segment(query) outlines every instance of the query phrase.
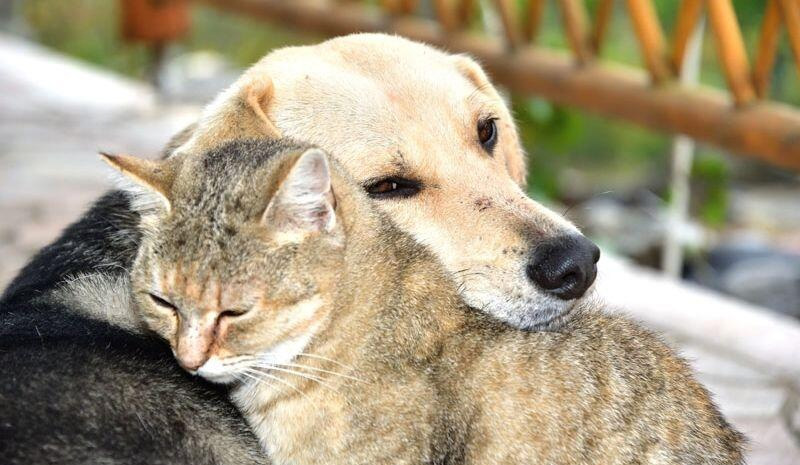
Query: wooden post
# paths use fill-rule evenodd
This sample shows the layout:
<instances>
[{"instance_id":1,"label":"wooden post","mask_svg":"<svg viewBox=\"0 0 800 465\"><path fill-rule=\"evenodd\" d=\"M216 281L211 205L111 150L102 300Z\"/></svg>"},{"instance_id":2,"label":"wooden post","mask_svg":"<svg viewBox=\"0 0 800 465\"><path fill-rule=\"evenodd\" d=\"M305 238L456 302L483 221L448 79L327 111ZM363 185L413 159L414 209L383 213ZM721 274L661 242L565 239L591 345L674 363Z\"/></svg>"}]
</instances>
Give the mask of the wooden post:
<instances>
[{"instance_id":1,"label":"wooden post","mask_svg":"<svg viewBox=\"0 0 800 465\"><path fill-rule=\"evenodd\" d=\"M122 26L122 34L124 39L130 41L143 42L150 47L151 52L150 65L148 72L149 81L158 89L161 84L159 78L160 72L168 42L178 39L187 33L190 23L188 9L188 0L121 0Z\"/></svg>"},{"instance_id":2,"label":"wooden post","mask_svg":"<svg viewBox=\"0 0 800 465\"><path fill-rule=\"evenodd\" d=\"M516 21L515 6L515 0L494 0L494 3L502 23L506 45L509 50L512 50L518 47L520 43L519 33Z\"/></svg>"},{"instance_id":3,"label":"wooden post","mask_svg":"<svg viewBox=\"0 0 800 465\"><path fill-rule=\"evenodd\" d=\"M122 35L126 40L144 42L149 44L174 40L181 38L188 31L190 23L188 9L188 0L121 0L122 26Z\"/></svg>"},{"instance_id":4,"label":"wooden post","mask_svg":"<svg viewBox=\"0 0 800 465\"><path fill-rule=\"evenodd\" d=\"M538 34L544 12L545 0L529 0L528 5L527 17L525 22L524 35L526 42L534 42Z\"/></svg>"},{"instance_id":5,"label":"wooden post","mask_svg":"<svg viewBox=\"0 0 800 465\"><path fill-rule=\"evenodd\" d=\"M766 97L768 90L771 74L774 64L775 56L777 51L780 28L780 17L779 6L776 0L769 0L766 9L761 28L759 39L758 48L753 74L753 79L756 92L760 98Z\"/></svg>"},{"instance_id":6,"label":"wooden post","mask_svg":"<svg viewBox=\"0 0 800 465\"><path fill-rule=\"evenodd\" d=\"M591 59L592 55L589 42L587 23L588 23L586 9L581 0L559 0L566 33L570 46L576 59L579 64L585 64Z\"/></svg>"},{"instance_id":7,"label":"wooden post","mask_svg":"<svg viewBox=\"0 0 800 465\"><path fill-rule=\"evenodd\" d=\"M674 43L671 60L674 73L679 75L682 69L687 47L691 36L702 13L703 0L682 0L679 9L674 31Z\"/></svg>"},{"instance_id":8,"label":"wooden post","mask_svg":"<svg viewBox=\"0 0 800 465\"><path fill-rule=\"evenodd\" d=\"M475 0L461 0L459 4L457 15L460 29L465 28L469 26L469 22L472 17L475 6Z\"/></svg>"},{"instance_id":9,"label":"wooden post","mask_svg":"<svg viewBox=\"0 0 800 465\"><path fill-rule=\"evenodd\" d=\"M593 54L598 55L601 49L609 23L612 17L614 0L600 0L596 9L591 36L590 43Z\"/></svg>"},{"instance_id":10,"label":"wooden post","mask_svg":"<svg viewBox=\"0 0 800 465\"><path fill-rule=\"evenodd\" d=\"M779 0L782 12L783 19L789 38L789 43L794 57L798 72L798 76L800 76L800 1L796 0Z\"/></svg>"},{"instance_id":11,"label":"wooden post","mask_svg":"<svg viewBox=\"0 0 800 465\"><path fill-rule=\"evenodd\" d=\"M433 0L433 5L438 22L439 22L444 30L454 32L458 27L458 19L456 10L452 0Z\"/></svg>"},{"instance_id":12,"label":"wooden post","mask_svg":"<svg viewBox=\"0 0 800 465\"><path fill-rule=\"evenodd\" d=\"M742 105L751 102L755 96L755 92L751 82L751 74L742 36L731 0L708 0L707 5L711 24L716 39L718 52L728 84L737 105Z\"/></svg>"},{"instance_id":13,"label":"wooden post","mask_svg":"<svg viewBox=\"0 0 800 465\"><path fill-rule=\"evenodd\" d=\"M662 29L651 0L628 0L627 4L642 51L645 62L653 82L660 83L668 79L671 73L666 61L666 47Z\"/></svg>"}]
</instances>

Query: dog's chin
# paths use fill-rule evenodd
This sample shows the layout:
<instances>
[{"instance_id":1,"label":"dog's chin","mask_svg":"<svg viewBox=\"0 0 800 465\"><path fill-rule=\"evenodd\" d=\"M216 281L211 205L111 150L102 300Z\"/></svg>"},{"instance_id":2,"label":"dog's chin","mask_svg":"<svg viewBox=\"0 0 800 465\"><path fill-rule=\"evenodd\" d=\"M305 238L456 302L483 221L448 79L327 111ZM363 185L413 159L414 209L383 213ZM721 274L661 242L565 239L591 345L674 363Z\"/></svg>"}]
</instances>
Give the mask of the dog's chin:
<instances>
[{"instance_id":1,"label":"dog's chin","mask_svg":"<svg viewBox=\"0 0 800 465\"><path fill-rule=\"evenodd\" d=\"M512 299L502 295L496 295L485 293L481 293L477 295L469 295L465 293L464 298L469 305L509 325L528 331L557 331L565 326L571 319L576 308L578 300L571 300L567 301L532 291L530 295L523 295L516 299Z\"/></svg>"}]
</instances>

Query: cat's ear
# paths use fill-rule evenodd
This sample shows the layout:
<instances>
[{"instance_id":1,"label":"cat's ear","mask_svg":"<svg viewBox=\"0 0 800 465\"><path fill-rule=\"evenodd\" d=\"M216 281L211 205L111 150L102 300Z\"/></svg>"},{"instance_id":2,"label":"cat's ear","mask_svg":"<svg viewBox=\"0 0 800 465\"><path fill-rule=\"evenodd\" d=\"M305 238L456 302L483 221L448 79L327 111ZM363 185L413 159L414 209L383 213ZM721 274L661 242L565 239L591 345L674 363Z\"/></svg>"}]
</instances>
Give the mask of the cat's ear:
<instances>
[{"instance_id":1,"label":"cat's ear","mask_svg":"<svg viewBox=\"0 0 800 465\"><path fill-rule=\"evenodd\" d=\"M171 163L166 160L151 160L125 155L114 155L101 152L100 155L103 160L123 175L125 180L131 181L120 186L131 194L133 199L143 204L152 204L151 200L155 200L169 211L170 205L170 192L175 176L175 171Z\"/></svg>"},{"instance_id":2,"label":"cat's ear","mask_svg":"<svg viewBox=\"0 0 800 465\"><path fill-rule=\"evenodd\" d=\"M327 156L321 149L312 148L305 151L297 160L280 186L267 207L262 218L262 223L275 233L281 241L301 242L308 234L332 232L336 223L335 202L331 186L330 168Z\"/></svg>"}]
</instances>

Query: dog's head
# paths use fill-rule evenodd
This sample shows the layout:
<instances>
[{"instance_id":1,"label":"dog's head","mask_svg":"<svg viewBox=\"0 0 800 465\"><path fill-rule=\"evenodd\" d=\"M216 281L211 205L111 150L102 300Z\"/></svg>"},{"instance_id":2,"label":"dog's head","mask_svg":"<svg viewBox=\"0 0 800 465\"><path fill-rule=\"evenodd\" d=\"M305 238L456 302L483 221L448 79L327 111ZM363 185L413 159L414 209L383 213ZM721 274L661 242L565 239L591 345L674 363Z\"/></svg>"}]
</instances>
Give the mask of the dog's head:
<instances>
[{"instance_id":1,"label":"dog's head","mask_svg":"<svg viewBox=\"0 0 800 465\"><path fill-rule=\"evenodd\" d=\"M267 56L210 106L187 146L209 144L228 133L258 130L309 142L331 153L400 227L431 248L452 275L467 304L523 329L555 327L593 283L599 250L563 218L528 198L523 189L526 173L523 151L509 110L478 64L464 55L449 55L424 45L396 37L378 34L359 34L334 39L315 46L283 48ZM259 128L241 121L242 109L248 107L261 119ZM227 111L231 117L219 117Z\"/></svg>"}]
</instances>

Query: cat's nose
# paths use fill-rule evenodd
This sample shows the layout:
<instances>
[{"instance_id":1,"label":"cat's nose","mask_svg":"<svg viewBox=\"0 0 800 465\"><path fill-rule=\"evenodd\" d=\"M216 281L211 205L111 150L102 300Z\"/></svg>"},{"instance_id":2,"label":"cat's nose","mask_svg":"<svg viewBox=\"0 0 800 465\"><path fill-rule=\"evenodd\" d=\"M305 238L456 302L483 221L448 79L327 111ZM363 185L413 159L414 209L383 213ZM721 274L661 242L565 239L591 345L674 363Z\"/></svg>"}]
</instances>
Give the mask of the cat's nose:
<instances>
[{"instance_id":1,"label":"cat's nose","mask_svg":"<svg viewBox=\"0 0 800 465\"><path fill-rule=\"evenodd\" d=\"M208 311L200 315L191 315L181 319L175 352L176 358L181 367L194 374L200 367L204 365L213 354L212 350L218 343L220 338L224 337L225 329L229 320L245 314L245 312L230 310Z\"/></svg>"},{"instance_id":2,"label":"cat's nose","mask_svg":"<svg viewBox=\"0 0 800 465\"><path fill-rule=\"evenodd\" d=\"M206 318L184 318L181 322L176 346L174 351L177 360L181 367L192 373L196 372L210 357L210 349L214 342L217 323L215 318L210 322L202 321Z\"/></svg>"}]
</instances>

